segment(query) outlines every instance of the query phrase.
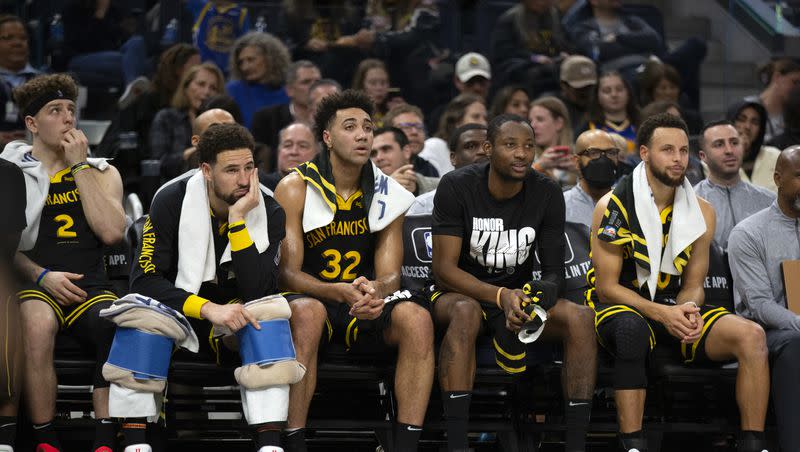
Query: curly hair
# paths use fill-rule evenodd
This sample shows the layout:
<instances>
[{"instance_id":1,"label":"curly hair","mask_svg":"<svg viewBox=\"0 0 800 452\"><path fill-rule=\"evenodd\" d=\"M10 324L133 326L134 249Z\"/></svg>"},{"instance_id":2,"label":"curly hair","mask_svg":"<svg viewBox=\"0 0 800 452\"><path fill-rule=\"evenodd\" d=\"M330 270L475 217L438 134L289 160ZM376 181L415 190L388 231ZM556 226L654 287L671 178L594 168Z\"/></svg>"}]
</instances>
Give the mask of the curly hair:
<instances>
[{"instance_id":1,"label":"curly hair","mask_svg":"<svg viewBox=\"0 0 800 452\"><path fill-rule=\"evenodd\" d=\"M200 162L212 164L216 162L217 155L222 152L246 148L253 151L255 147L255 142L250 132L244 127L238 124L213 124L201 135L196 147Z\"/></svg>"},{"instance_id":2,"label":"curly hair","mask_svg":"<svg viewBox=\"0 0 800 452\"><path fill-rule=\"evenodd\" d=\"M485 100L481 97L472 93L462 93L451 100L447 105L441 117L438 125L438 129L435 136L447 141L456 128L456 124L464 118L467 108L474 103L479 102L485 105Z\"/></svg>"},{"instance_id":3,"label":"curly hair","mask_svg":"<svg viewBox=\"0 0 800 452\"><path fill-rule=\"evenodd\" d=\"M374 107L372 102L364 92L350 89L342 92L331 94L322 99L318 107L314 118L316 139L321 142L323 141L323 132L330 127L331 123L339 110L351 108L358 108L364 110L371 118L374 113Z\"/></svg>"},{"instance_id":4,"label":"curly hair","mask_svg":"<svg viewBox=\"0 0 800 452\"><path fill-rule=\"evenodd\" d=\"M70 75L61 73L36 76L18 87L13 92L13 96L16 103L19 108L20 112L26 111L31 103L44 94L50 92L60 91L65 94L67 98L76 101L78 96L78 87L76 82Z\"/></svg>"},{"instance_id":5,"label":"curly hair","mask_svg":"<svg viewBox=\"0 0 800 452\"><path fill-rule=\"evenodd\" d=\"M180 72L189 59L195 55L199 55L199 50L193 46L185 43L180 43L174 45L163 52L160 57L157 69L152 81L152 91L157 94L160 103L159 108L169 106L171 98L177 89L182 76Z\"/></svg>"},{"instance_id":6,"label":"curly hair","mask_svg":"<svg viewBox=\"0 0 800 452\"><path fill-rule=\"evenodd\" d=\"M284 84L287 69L291 62L291 56L289 50L278 38L271 34L267 33L253 31L242 36L235 41L230 54L230 61L229 65L231 72L231 77L234 79L243 80L243 75L238 64L239 55L245 47L255 47L264 56L265 64L267 68L265 76L258 82L269 85L279 86Z\"/></svg>"}]
</instances>

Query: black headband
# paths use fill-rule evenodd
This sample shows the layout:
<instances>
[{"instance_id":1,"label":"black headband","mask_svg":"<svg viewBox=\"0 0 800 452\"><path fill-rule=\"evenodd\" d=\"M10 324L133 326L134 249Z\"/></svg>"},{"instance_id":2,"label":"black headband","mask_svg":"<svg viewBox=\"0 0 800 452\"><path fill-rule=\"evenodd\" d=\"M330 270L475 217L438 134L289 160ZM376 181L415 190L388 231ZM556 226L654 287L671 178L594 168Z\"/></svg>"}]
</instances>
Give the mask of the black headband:
<instances>
[{"instance_id":1,"label":"black headband","mask_svg":"<svg viewBox=\"0 0 800 452\"><path fill-rule=\"evenodd\" d=\"M28 116L34 116L48 103L54 100L66 99L74 101L75 100L68 96L60 89L54 91L46 92L35 99L28 105L22 113L22 117L23 119Z\"/></svg>"}]
</instances>

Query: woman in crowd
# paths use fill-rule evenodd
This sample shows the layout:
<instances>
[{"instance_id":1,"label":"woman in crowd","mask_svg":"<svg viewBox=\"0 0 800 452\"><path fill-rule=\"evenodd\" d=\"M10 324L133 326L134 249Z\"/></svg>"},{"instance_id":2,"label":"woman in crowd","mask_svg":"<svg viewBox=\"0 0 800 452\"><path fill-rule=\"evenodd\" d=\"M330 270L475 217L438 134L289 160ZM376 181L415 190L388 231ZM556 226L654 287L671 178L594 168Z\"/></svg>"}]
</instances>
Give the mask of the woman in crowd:
<instances>
[{"instance_id":1,"label":"woman in crowd","mask_svg":"<svg viewBox=\"0 0 800 452\"><path fill-rule=\"evenodd\" d=\"M589 121L580 131L599 129L620 135L626 139L626 149L622 150L626 155L635 155L636 129L639 122L639 109L630 86L617 71L602 73L598 79L594 98L589 110Z\"/></svg>"},{"instance_id":2,"label":"woman in crowd","mask_svg":"<svg viewBox=\"0 0 800 452\"><path fill-rule=\"evenodd\" d=\"M744 156L740 173L744 180L773 191L777 193L777 187L774 180L774 171L780 150L772 146L764 145L764 139L768 121L768 115L764 106L757 101L742 100L735 103L729 107L726 118L733 122L739 134L744 150Z\"/></svg>"},{"instance_id":3,"label":"woman in crowd","mask_svg":"<svg viewBox=\"0 0 800 452\"><path fill-rule=\"evenodd\" d=\"M664 101L676 103L680 112L679 116L685 120L691 135L699 134L703 126L703 121L701 116L697 111L690 108L687 95L681 91L681 78L678 72L673 66L659 62L648 62L639 79L640 105L646 105L656 101Z\"/></svg>"},{"instance_id":4,"label":"woman in crowd","mask_svg":"<svg viewBox=\"0 0 800 452\"><path fill-rule=\"evenodd\" d=\"M288 103L289 98L285 90L285 72L291 62L291 57L287 48L280 40L271 34L259 32L250 32L236 40L232 49L230 67L233 80L227 83L226 87L228 94L236 100L242 113L245 127L250 128L253 114L259 109L273 105Z\"/></svg>"},{"instance_id":5,"label":"woman in crowd","mask_svg":"<svg viewBox=\"0 0 800 452\"><path fill-rule=\"evenodd\" d=\"M224 79L222 72L215 64L209 62L194 66L187 70L173 96L170 107L160 110L156 115L150 130L150 138L151 158L161 160L161 178L168 180L182 173L185 169L185 151L191 147L192 124L203 101L223 91Z\"/></svg>"},{"instance_id":6,"label":"woman in crowd","mask_svg":"<svg viewBox=\"0 0 800 452\"><path fill-rule=\"evenodd\" d=\"M533 168L555 179L564 187L574 185L577 175L577 168L575 160L572 156L573 131L567 106L560 99L551 96L546 96L532 101L528 117L534 132L536 148L536 156Z\"/></svg>"},{"instance_id":7,"label":"woman in crowd","mask_svg":"<svg viewBox=\"0 0 800 452\"><path fill-rule=\"evenodd\" d=\"M495 95L489 115L490 118L506 113L509 114L514 114L524 118L528 117L528 113L530 104L530 99L527 91L522 86L516 85L510 85L500 89Z\"/></svg>"},{"instance_id":8,"label":"woman in crowd","mask_svg":"<svg viewBox=\"0 0 800 452\"><path fill-rule=\"evenodd\" d=\"M450 100L440 118L439 126L434 136L426 140L424 149L418 156L432 163L438 168L446 168L449 172L452 168L450 162L450 151L447 143L454 130L463 125L471 123L486 125L488 124L486 105L483 97L470 93L463 93Z\"/></svg>"},{"instance_id":9,"label":"woman in crowd","mask_svg":"<svg viewBox=\"0 0 800 452\"><path fill-rule=\"evenodd\" d=\"M373 120L378 126L382 125L382 118L388 110L386 103L390 84L388 71L383 61L371 58L364 60L359 64L353 79L352 86L353 89L364 91L373 102L376 108Z\"/></svg>"}]
</instances>

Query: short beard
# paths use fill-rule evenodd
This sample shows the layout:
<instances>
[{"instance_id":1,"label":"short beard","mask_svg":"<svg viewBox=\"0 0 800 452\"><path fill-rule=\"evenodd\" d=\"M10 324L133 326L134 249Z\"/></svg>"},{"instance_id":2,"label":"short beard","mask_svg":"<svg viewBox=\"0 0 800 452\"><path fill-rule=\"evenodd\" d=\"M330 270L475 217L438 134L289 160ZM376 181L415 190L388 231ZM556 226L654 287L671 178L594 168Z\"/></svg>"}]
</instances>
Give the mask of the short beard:
<instances>
[{"instance_id":1,"label":"short beard","mask_svg":"<svg viewBox=\"0 0 800 452\"><path fill-rule=\"evenodd\" d=\"M682 185L685 176L686 170L677 178L672 178L668 175L666 171L663 172L651 165L650 167L653 175L656 179L667 186L675 188Z\"/></svg>"},{"instance_id":2,"label":"short beard","mask_svg":"<svg viewBox=\"0 0 800 452\"><path fill-rule=\"evenodd\" d=\"M796 214L797 213L800 214L800 194L797 195L799 196L796 196L792 203L792 208Z\"/></svg>"},{"instance_id":3,"label":"short beard","mask_svg":"<svg viewBox=\"0 0 800 452\"><path fill-rule=\"evenodd\" d=\"M237 197L234 193L228 194L220 193L215 185L213 188L215 196L223 201L230 206L236 203L241 197Z\"/></svg>"}]
</instances>

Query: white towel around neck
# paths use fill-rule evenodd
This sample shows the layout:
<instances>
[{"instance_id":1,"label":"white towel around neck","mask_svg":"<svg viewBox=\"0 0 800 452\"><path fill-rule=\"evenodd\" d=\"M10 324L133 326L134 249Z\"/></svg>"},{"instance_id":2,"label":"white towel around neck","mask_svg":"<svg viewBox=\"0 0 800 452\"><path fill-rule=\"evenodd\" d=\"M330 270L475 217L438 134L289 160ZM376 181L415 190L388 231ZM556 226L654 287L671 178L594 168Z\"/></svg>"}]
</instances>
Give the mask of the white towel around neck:
<instances>
[{"instance_id":1,"label":"white towel around neck","mask_svg":"<svg viewBox=\"0 0 800 452\"><path fill-rule=\"evenodd\" d=\"M31 154L32 146L25 141L17 140L7 144L0 156L2 158L17 165L23 172L26 189L26 207L25 211L27 226L22 232L18 249L20 251L27 251L33 249L37 241L42 211L46 202L50 187L50 177L40 161L36 160ZM100 171L104 171L110 166L106 158L87 158L87 163Z\"/></svg>"},{"instance_id":2,"label":"white towel around neck","mask_svg":"<svg viewBox=\"0 0 800 452\"><path fill-rule=\"evenodd\" d=\"M370 232L377 232L383 229L407 210L415 199L414 195L393 179L382 172L374 163L371 162L374 176L375 189L369 209L368 220ZM326 226L333 221L335 213L327 203L323 195L318 189L307 183L303 214L303 229L305 233L318 228Z\"/></svg>"},{"instance_id":3,"label":"white towel around neck","mask_svg":"<svg viewBox=\"0 0 800 452\"><path fill-rule=\"evenodd\" d=\"M676 188L673 203L672 220L670 226L669 235L662 257L662 238L663 230L659 212L648 181L644 162L640 162L633 171L633 183L635 212L646 241L650 266L648 270L636 264L637 278L640 287L646 281L652 301L655 297L659 273L680 275L674 264L675 257L706 232L706 224L696 196L690 182L684 177L682 184Z\"/></svg>"},{"instance_id":4,"label":"white towel around neck","mask_svg":"<svg viewBox=\"0 0 800 452\"><path fill-rule=\"evenodd\" d=\"M216 280L217 263L231 262L230 242L228 243L221 257L217 259L214 246L214 233L211 222L207 185L202 172L196 169L172 181L171 184L188 176L186 189L181 208L178 236L178 269L175 286L192 293L197 294L203 282ZM245 215L245 226L259 253L263 253L269 247L268 221L263 196L259 196L258 205ZM259 184L262 193L272 195L269 190Z\"/></svg>"}]
</instances>

